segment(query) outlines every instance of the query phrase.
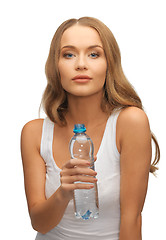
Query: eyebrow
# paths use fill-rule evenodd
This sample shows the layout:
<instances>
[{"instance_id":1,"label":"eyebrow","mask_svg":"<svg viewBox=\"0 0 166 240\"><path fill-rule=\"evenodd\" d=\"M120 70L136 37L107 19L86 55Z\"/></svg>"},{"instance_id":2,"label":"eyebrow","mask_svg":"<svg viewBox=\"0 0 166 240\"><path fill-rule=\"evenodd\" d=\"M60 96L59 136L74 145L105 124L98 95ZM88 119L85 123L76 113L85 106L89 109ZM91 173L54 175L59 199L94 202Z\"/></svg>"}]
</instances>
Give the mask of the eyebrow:
<instances>
[{"instance_id":1,"label":"eyebrow","mask_svg":"<svg viewBox=\"0 0 166 240\"><path fill-rule=\"evenodd\" d=\"M66 45L68 46L63 46L61 49L61 50L65 48L77 49L76 48L76 47L72 45ZM90 49L98 47L103 49L103 47L99 45L92 45L87 48Z\"/></svg>"}]
</instances>

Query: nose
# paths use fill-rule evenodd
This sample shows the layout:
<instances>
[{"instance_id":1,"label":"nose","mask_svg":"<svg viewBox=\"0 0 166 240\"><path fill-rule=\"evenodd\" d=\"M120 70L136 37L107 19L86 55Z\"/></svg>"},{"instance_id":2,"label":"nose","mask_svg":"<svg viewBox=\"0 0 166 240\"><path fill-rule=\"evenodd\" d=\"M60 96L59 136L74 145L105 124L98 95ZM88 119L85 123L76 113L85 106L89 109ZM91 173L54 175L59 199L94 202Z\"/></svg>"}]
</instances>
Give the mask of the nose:
<instances>
[{"instance_id":1,"label":"nose","mask_svg":"<svg viewBox=\"0 0 166 240\"><path fill-rule=\"evenodd\" d=\"M89 67L87 67L87 63L85 57L86 56L81 55L77 57L76 61L76 65L75 66L76 70L85 70Z\"/></svg>"}]
</instances>

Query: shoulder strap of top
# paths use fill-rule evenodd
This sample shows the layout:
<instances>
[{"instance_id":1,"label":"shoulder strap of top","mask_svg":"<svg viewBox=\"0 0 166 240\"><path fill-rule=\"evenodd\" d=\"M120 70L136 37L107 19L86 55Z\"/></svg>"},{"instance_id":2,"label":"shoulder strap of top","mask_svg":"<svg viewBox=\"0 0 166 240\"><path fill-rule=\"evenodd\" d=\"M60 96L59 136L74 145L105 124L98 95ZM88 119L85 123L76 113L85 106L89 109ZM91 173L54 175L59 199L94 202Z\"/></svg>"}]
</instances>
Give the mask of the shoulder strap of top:
<instances>
[{"instance_id":1,"label":"shoulder strap of top","mask_svg":"<svg viewBox=\"0 0 166 240\"><path fill-rule=\"evenodd\" d=\"M110 125L109 129L111 130L112 128L112 134L109 134L109 135L111 139L110 139L112 143L113 149L114 152L117 157L121 156L120 155L117 148L116 141L116 132L117 120L120 113L122 109L117 109L119 110L116 110L111 114L110 119Z\"/></svg>"},{"instance_id":2,"label":"shoulder strap of top","mask_svg":"<svg viewBox=\"0 0 166 240\"><path fill-rule=\"evenodd\" d=\"M42 133L41 144L40 149L40 153L45 162L47 163L52 155L52 148L53 136L54 124L48 117L44 119Z\"/></svg>"}]
</instances>

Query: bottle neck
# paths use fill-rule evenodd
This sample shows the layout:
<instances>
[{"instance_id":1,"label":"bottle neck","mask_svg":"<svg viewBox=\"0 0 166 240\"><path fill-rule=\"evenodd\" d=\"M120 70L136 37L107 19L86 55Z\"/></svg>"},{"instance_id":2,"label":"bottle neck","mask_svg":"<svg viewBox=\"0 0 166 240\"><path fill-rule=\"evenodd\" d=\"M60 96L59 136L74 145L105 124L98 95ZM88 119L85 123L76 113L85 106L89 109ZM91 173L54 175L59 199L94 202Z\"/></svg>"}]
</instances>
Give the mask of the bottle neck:
<instances>
[{"instance_id":1,"label":"bottle neck","mask_svg":"<svg viewBox=\"0 0 166 240\"><path fill-rule=\"evenodd\" d=\"M86 132L76 132L78 133L74 133L74 135L86 135Z\"/></svg>"}]
</instances>

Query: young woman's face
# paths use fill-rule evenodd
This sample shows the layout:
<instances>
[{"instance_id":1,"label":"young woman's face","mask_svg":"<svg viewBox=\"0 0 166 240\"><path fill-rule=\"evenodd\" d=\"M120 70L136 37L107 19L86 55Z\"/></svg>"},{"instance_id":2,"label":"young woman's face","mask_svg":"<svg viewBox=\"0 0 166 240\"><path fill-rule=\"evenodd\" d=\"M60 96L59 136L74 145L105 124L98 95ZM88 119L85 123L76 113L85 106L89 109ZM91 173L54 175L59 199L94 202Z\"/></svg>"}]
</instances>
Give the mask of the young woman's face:
<instances>
[{"instance_id":1,"label":"young woman's face","mask_svg":"<svg viewBox=\"0 0 166 240\"><path fill-rule=\"evenodd\" d=\"M60 51L59 66L59 70L61 78L61 82L62 86L67 93L77 96L89 96L104 90L103 87L105 82L107 66L107 63L102 43L99 35L97 31L90 27L82 26L78 25L74 25L66 30L63 34L61 40Z\"/></svg>"}]
</instances>

